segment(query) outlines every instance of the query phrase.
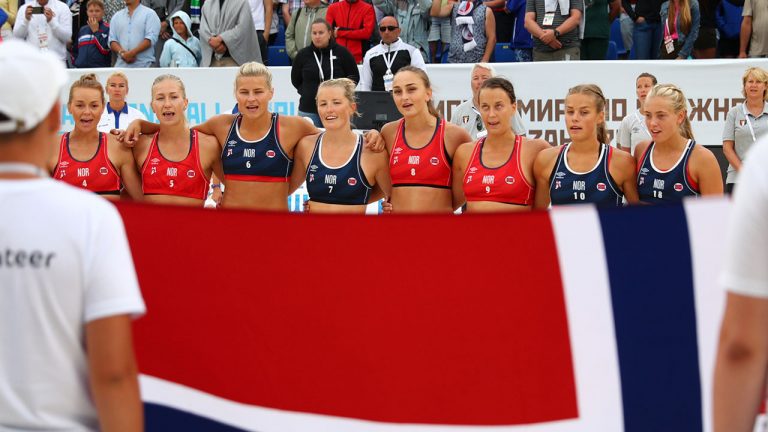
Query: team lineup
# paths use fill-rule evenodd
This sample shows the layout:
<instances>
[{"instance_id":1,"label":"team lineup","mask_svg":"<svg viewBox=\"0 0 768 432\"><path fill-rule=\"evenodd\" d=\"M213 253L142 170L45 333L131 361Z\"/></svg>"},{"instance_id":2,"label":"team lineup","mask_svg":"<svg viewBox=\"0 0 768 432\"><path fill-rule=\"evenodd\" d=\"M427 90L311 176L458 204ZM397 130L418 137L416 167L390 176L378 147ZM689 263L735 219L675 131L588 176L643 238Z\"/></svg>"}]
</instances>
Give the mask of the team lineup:
<instances>
[{"instance_id":1,"label":"team lineup","mask_svg":"<svg viewBox=\"0 0 768 432\"><path fill-rule=\"evenodd\" d=\"M673 84L658 85L654 76L643 72L636 81L640 109L623 120L617 148L608 145L605 128L606 99L598 85L586 84L570 88L565 99L565 121L571 143L556 147L541 139L530 139L518 134L515 90L508 79L490 76L481 63L473 69L474 106L483 130L477 140L465 128L442 119L433 105L431 82L423 70L410 66L400 69L393 79L392 98L402 118L361 136L353 131L356 107L354 82L345 78L323 81L315 97L323 131L304 118L269 112L267 107L274 94L270 70L257 62L240 66L234 84L238 114L220 114L190 129L184 115L187 104L184 82L174 75L160 75L153 81L151 105L160 123L136 119L123 131L97 132L97 124L105 105L103 90L94 75L83 75L70 89L68 105L76 124L73 131L63 135L49 167L53 177L114 199L121 196L150 202L202 206L212 190L212 198L220 207L288 211L287 197L305 182L309 196L304 211L365 213L366 205L383 199L384 213L433 212L449 213L463 207L466 212L518 211L566 204L589 203L605 206L678 201L688 196L723 194L723 182L715 155L696 142L692 134L685 95Z\"/></svg>"}]
</instances>

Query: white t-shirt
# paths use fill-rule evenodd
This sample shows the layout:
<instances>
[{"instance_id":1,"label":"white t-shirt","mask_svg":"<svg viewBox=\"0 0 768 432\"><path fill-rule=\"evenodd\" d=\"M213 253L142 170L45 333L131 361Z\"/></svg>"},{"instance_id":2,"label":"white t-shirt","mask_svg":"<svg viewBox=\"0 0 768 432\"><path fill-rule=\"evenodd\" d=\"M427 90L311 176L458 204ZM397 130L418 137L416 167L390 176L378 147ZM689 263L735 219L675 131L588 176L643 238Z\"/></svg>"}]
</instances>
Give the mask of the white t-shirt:
<instances>
[{"instance_id":1,"label":"white t-shirt","mask_svg":"<svg viewBox=\"0 0 768 432\"><path fill-rule=\"evenodd\" d=\"M750 296L768 298L768 172L765 168L768 164L768 137L764 137L756 143L744 165L739 177L739 182L736 188L733 208L729 225L729 232L724 271L720 281L724 287L734 293Z\"/></svg>"},{"instance_id":2,"label":"white t-shirt","mask_svg":"<svg viewBox=\"0 0 768 432\"><path fill-rule=\"evenodd\" d=\"M113 205L97 195L50 179L0 180L0 322L0 430L98 430L97 414L89 394L84 325L93 320L123 314L142 315L145 310L121 218Z\"/></svg>"},{"instance_id":3,"label":"white t-shirt","mask_svg":"<svg viewBox=\"0 0 768 432\"><path fill-rule=\"evenodd\" d=\"M633 155L636 147L641 141L652 140L646 126L644 114L638 110L624 117L621 123L617 134L615 140L616 145L625 148L630 148Z\"/></svg>"},{"instance_id":4,"label":"white t-shirt","mask_svg":"<svg viewBox=\"0 0 768 432\"><path fill-rule=\"evenodd\" d=\"M107 133L114 129L118 129L125 130L131 122L138 119L142 120L146 120L146 116L140 111L125 104L123 109L120 111L113 111L109 105L104 109L97 128L98 131Z\"/></svg>"},{"instance_id":5,"label":"white t-shirt","mask_svg":"<svg viewBox=\"0 0 768 432\"><path fill-rule=\"evenodd\" d=\"M251 11L251 15L254 26L256 30L265 30L265 13L263 0L248 0L249 7Z\"/></svg>"}]
</instances>

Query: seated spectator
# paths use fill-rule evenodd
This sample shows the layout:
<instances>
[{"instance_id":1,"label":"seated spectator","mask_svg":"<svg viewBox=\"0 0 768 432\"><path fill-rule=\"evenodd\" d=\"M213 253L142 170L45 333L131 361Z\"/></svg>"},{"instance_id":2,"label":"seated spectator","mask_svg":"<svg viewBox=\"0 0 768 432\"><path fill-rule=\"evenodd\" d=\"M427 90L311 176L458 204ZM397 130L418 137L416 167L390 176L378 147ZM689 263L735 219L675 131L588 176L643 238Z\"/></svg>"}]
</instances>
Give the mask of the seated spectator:
<instances>
[{"instance_id":1,"label":"seated spectator","mask_svg":"<svg viewBox=\"0 0 768 432\"><path fill-rule=\"evenodd\" d=\"M533 61L567 61L580 60L581 56L580 45L580 24L582 19L584 8L582 0L565 0L560 2L547 0L527 0L526 7L525 27L534 38L533 55Z\"/></svg>"},{"instance_id":2,"label":"seated spectator","mask_svg":"<svg viewBox=\"0 0 768 432\"><path fill-rule=\"evenodd\" d=\"M476 108L479 104L479 92L482 84L487 80L497 75L495 70L491 64L485 63L476 63L471 71L471 81L472 99L466 101L454 108L451 114L450 122L466 130L470 135L472 140L476 140L480 134L485 135L486 129L478 109ZM515 134L523 136L527 135L527 130L517 109L510 120L511 127Z\"/></svg>"},{"instance_id":3,"label":"seated spectator","mask_svg":"<svg viewBox=\"0 0 768 432\"><path fill-rule=\"evenodd\" d=\"M369 46L369 41L373 33L376 21L375 13L373 6L361 0L342 0L330 5L326 15L326 19L333 29L333 35L339 45L346 47L353 56L355 60L358 64L362 62L363 57Z\"/></svg>"},{"instance_id":4,"label":"seated spectator","mask_svg":"<svg viewBox=\"0 0 768 432\"><path fill-rule=\"evenodd\" d=\"M660 58L665 59L687 59L692 53L695 41L697 40L700 24L700 18L699 5L697 0L673 0L664 2L661 7L660 13L663 30L662 43L660 49Z\"/></svg>"},{"instance_id":5,"label":"seated spectator","mask_svg":"<svg viewBox=\"0 0 768 432\"><path fill-rule=\"evenodd\" d=\"M373 0L374 6L385 15L393 16L399 24L401 33L400 37L402 41L419 49L425 61L427 60L430 50L429 38L431 34L430 25L430 14L431 0ZM450 24L448 24L448 36L444 44L450 43Z\"/></svg>"},{"instance_id":6,"label":"seated spectator","mask_svg":"<svg viewBox=\"0 0 768 432\"><path fill-rule=\"evenodd\" d=\"M71 40L72 32L72 15L66 4L58 0L30 0L18 9L18 18L15 22L13 33L13 37L25 40L42 51L49 51L65 62L68 56L67 49L67 43Z\"/></svg>"},{"instance_id":7,"label":"seated spectator","mask_svg":"<svg viewBox=\"0 0 768 432\"><path fill-rule=\"evenodd\" d=\"M228 0L224 1L205 1L202 7L199 34L203 56L201 63L202 67L215 66L213 67L236 66L252 61L262 62L258 36L252 20L248 3L244 0Z\"/></svg>"},{"instance_id":8,"label":"seated spectator","mask_svg":"<svg viewBox=\"0 0 768 432\"><path fill-rule=\"evenodd\" d=\"M379 24L379 30L382 38L381 43L368 51L364 58L360 81L358 89L365 91L391 91L394 74L403 66L412 65L426 71L424 59L420 50L413 46L406 43L399 37L400 31L397 20L390 15L382 19Z\"/></svg>"},{"instance_id":9,"label":"seated spectator","mask_svg":"<svg viewBox=\"0 0 768 432\"><path fill-rule=\"evenodd\" d=\"M11 39L13 32L13 28L18 9L18 0L0 0L0 7L5 13L7 18L5 22L0 25L0 39Z\"/></svg>"},{"instance_id":10,"label":"seated spectator","mask_svg":"<svg viewBox=\"0 0 768 432\"><path fill-rule=\"evenodd\" d=\"M739 54L739 40L742 21L742 16L744 0L723 0L718 3L715 17L720 38L718 42L717 53L717 58L736 58Z\"/></svg>"},{"instance_id":11,"label":"seated spectator","mask_svg":"<svg viewBox=\"0 0 768 432\"><path fill-rule=\"evenodd\" d=\"M109 41L111 50L119 55L114 67L123 68L145 68L152 67L155 62L155 45L158 39L161 26L160 21L154 10L143 5L137 0L125 0L126 8L122 9L115 14L110 23Z\"/></svg>"},{"instance_id":12,"label":"seated spectator","mask_svg":"<svg viewBox=\"0 0 768 432\"><path fill-rule=\"evenodd\" d=\"M73 48L74 63L77 68L86 68L111 67L111 53L108 42L110 29L103 19L104 11L104 4L103 0L88 0L87 7L88 24L84 26L79 30L77 42Z\"/></svg>"},{"instance_id":13,"label":"seated spectator","mask_svg":"<svg viewBox=\"0 0 768 432\"><path fill-rule=\"evenodd\" d=\"M468 63L489 62L496 43L495 19L492 10L484 5L481 1L473 0L463 0L458 3L449 3L443 6L441 0L432 0L431 15L435 17L451 17L452 39L449 52L449 63Z\"/></svg>"},{"instance_id":14,"label":"seated spectator","mask_svg":"<svg viewBox=\"0 0 768 432\"><path fill-rule=\"evenodd\" d=\"M296 10L292 11L291 19L285 30L286 48L287 53L293 62L298 51L310 45L311 43L311 23L320 18L324 20L329 6L319 0L303 0L303 6Z\"/></svg>"},{"instance_id":15,"label":"seated spectator","mask_svg":"<svg viewBox=\"0 0 768 432\"><path fill-rule=\"evenodd\" d=\"M202 58L202 53L199 39L191 34L191 19L184 11L177 11L171 18L173 33L173 37L166 42L161 55L160 62L160 67L198 67Z\"/></svg>"}]
</instances>

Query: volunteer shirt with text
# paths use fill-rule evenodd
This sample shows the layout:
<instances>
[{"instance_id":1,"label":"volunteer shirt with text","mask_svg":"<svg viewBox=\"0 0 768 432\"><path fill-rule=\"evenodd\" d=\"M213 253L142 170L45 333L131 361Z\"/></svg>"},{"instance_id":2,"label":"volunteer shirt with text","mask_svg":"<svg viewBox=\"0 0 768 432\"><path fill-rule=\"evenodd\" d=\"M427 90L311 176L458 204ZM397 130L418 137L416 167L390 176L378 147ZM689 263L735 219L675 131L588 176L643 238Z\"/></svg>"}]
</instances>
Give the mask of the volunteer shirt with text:
<instances>
[{"instance_id":1,"label":"volunteer shirt with text","mask_svg":"<svg viewBox=\"0 0 768 432\"><path fill-rule=\"evenodd\" d=\"M115 207L108 201L96 195L50 179L0 180L0 315L0 430L98 430L98 421L95 408L89 394L84 327L90 321L122 314L140 315L145 311L122 221Z\"/></svg>"}]
</instances>

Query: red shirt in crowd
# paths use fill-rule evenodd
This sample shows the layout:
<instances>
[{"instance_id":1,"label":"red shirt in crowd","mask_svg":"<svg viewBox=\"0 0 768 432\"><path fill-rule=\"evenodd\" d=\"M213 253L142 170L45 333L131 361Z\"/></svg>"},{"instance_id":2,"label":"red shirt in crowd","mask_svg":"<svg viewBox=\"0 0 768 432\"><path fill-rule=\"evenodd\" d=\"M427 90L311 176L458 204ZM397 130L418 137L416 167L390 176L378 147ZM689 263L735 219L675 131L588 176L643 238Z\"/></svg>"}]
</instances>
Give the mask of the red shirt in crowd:
<instances>
[{"instance_id":1,"label":"red shirt in crowd","mask_svg":"<svg viewBox=\"0 0 768 432\"><path fill-rule=\"evenodd\" d=\"M334 29L338 29L336 39L337 43L347 48L354 57L358 64L362 62L363 56L363 43L368 41L371 37L375 27L376 21L375 14L373 6L362 0L344 0L331 4L328 9L326 16L326 20Z\"/></svg>"}]
</instances>

